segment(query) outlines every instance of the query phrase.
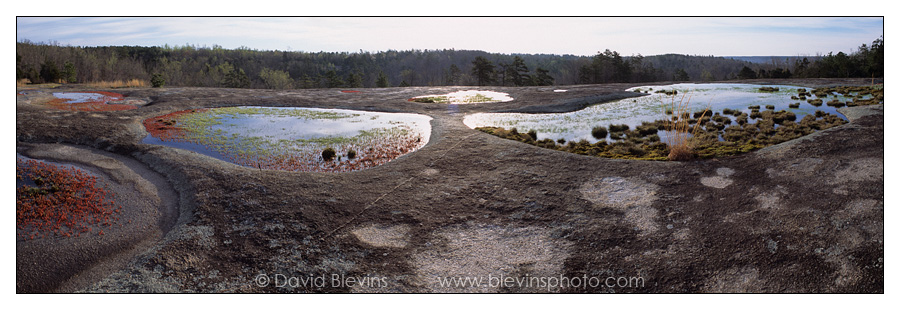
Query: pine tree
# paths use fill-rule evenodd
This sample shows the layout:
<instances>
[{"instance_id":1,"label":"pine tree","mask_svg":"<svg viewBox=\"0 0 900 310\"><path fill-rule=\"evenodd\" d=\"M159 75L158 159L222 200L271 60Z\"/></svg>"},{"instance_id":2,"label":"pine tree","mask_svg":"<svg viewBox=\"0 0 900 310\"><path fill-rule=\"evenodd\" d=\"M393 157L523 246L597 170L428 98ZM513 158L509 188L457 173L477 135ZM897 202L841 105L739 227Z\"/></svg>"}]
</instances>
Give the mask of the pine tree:
<instances>
[{"instance_id":1,"label":"pine tree","mask_svg":"<svg viewBox=\"0 0 900 310\"><path fill-rule=\"evenodd\" d=\"M250 82L249 78L243 69L237 68L239 69L233 69L226 74L223 80L222 85L228 88L246 88L250 86Z\"/></svg>"},{"instance_id":2,"label":"pine tree","mask_svg":"<svg viewBox=\"0 0 900 310\"><path fill-rule=\"evenodd\" d=\"M64 69L62 75L66 82L69 83L76 83L77 81L77 75L76 70L74 64L68 61L66 61L64 65Z\"/></svg>"},{"instance_id":3,"label":"pine tree","mask_svg":"<svg viewBox=\"0 0 900 310\"><path fill-rule=\"evenodd\" d=\"M750 68L746 66L744 66L738 74L737 78L744 79L755 79L757 78L757 74Z\"/></svg>"},{"instance_id":4,"label":"pine tree","mask_svg":"<svg viewBox=\"0 0 900 310\"><path fill-rule=\"evenodd\" d=\"M482 56L477 56L473 62L472 74L476 79L479 86L483 86L488 85L494 82L495 80L494 76L495 72L494 71L495 67L493 63Z\"/></svg>"},{"instance_id":5,"label":"pine tree","mask_svg":"<svg viewBox=\"0 0 900 310\"><path fill-rule=\"evenodd\" d=\"M378 77L376 81L376 87L382 88L389 87L390 87L390 84L387 77L383 71L380 71Z\"/></svg>"}]
</instances>

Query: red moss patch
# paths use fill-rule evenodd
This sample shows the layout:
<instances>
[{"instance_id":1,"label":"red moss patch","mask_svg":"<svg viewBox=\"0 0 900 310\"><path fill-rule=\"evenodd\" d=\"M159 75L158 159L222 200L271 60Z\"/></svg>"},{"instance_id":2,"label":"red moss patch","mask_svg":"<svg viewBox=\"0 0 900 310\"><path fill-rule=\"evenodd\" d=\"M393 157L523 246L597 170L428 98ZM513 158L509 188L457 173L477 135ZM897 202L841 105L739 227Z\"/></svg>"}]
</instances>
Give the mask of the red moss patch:
<instances>
[{"instance_id":1,"label":"red moss patch","mask_svg":"<svg viewBox=\"0 0 900 310\"><path fill-rule=\"evenodd\" d=\"M71 103L72 99L57 98L53 99L46 103L48 105L56 109L74 111L117 111L137 109L138 106L121 104L107 104L111 101L120 101L124 99L124 95L116 93L97 91L91 92L71 92L74 93L89 93L100 94L103 96L99 99L82 102Z\"/></svg>"},{"instance_id":2,"label":"red moss patch","mask_svg":"<svg viewBox=\"0 0 900 310\"><path fill-rule=\"evenodd\" d=\"M177 123L181 116L194 113L207 111L209 109L196 109L192 110L187 110L179 111L164 115L146 119L142 122L149 134L165 142L193 142L186 139L185 138L183 130Z\"/></svg>"},{"instance_id":3,"label":"red moss patch","mask_svg":"<svg viewBox=\"0 0 900 310\"><path fill-rule=\"evenodd\" d=\"M345 93L358 93L361 91L351 90L343 90L340 92Z\"/></svg>"},{"instance_id":4,"label":"red moss patch","mask_svg":"<svg viewBox=\"0 0 900 310\"><path fill-rule=\"evenodd\" d=\"M96 177L75 168L69 168L34 160L17 159L16 172L17 183L24 183L16 188L16 220L17 236L30 239L52 235L69 237L92 231L92 226L108 226L117 220L116 216L122 209L109 198L115 195L98 185ZM97 234L102 235L104 230L100 229Z\"/></svg>"}]
</instances>

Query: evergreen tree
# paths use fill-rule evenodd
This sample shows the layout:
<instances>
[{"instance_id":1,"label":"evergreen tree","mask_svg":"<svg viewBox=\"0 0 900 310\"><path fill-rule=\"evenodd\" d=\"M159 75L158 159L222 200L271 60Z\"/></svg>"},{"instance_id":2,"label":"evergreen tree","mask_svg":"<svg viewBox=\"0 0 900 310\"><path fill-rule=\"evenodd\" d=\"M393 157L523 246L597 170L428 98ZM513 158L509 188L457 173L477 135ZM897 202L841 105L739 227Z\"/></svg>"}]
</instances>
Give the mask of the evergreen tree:
<instances>
[{"instance_id":1,"label":"evergreen tree","mask_svg":"<svg viewBox=\"0 0 900 310\"><path fill-rule=\"evenodd\" d=\"M689 81L690 79L687 72L684 69L680 68L674 73L673 79L675 81Z\"/></svg>"},{"instance_id":2,"label":"evergreen tree","mask_svg":"<svg viewBox=\"0 0 900 310\"><path fill-rule=\"evenodd\" d=\"M530 77L528 74L529 71L523 59L519 56L515 56L513 62L508 66L507 71L508 79L516 86L524 86L530 81Z\"/></svg>"},{"instance_id":3,"label":"evergreen tree","mask_svg":"<svg viewBox=\"0 0 900 310\"><path fill-rule=\"evenodd\" d=\"M554 78L549 75L549 71L540 67L538 67L534 76L531 77L532 83L530 84L537 86L548 86L554 84Z\"/></svg>"},{"instance_id":4,"label":"evergreen tree","mask_svg":"<svg viewBox=\"0 0 900 310\"><path fill-rule=\"evenodd\" d=\"M744 66L738 74L737 78L742 79L755 79L757 78L757 74L750 68L746 66Z\"/></svg>"},{"instance_id":5,"label":"evergreen tree","mask_svg":"<svg viewBox=\"0 0 900 310\"><path fill-rule=\"evenodd\" d=\"M387 77L383 71L380 71L378 77L376 81L376 87L382 88L389 87L390 87L390 84Z\"/></svg>"},{"instance_id":6,"label":"evergreen tree","mask_svg":"<svg viewBox=\"0 0 900 310\"><path fill-rule=\"evenodd\" d=\"M40 77L43 82L51 83L55 83L60 79L61 75L59 69L56 65L52 60L48 60L41 64Z\"/></svg>"},{"instance_id":7,"label":"evergreen tree","mask_svg":"<svg viewBox=\"0 0 900 310\"><path fill-rule=\"evenodd\" d=\"M327 72L324 78L325 82L327 88L334 88L341 87L344 85L344 81L337 74L335 70L331 70Z\"/></svg>"},{"instance_id":8,"label":"evergreen tree","mask_svg":"<svg viewBox=\"0 0 900 310\"><path fill-rule=\"evenodd\" d=\"M77 75L76 70L74 64L68 61L66 61L64 65L64 69L62 75L66 82L69 83L76 83L77 81Z\"/></svg>"},{"instance_id":9,"label":"evergreen tree","mask_svg":"<svg viewBox=\"0 0 900 310\"><path fill-rule=\"evenodd\" d=\"M363 86L362 76L356 73L352 73L348 76L347 81L348 87L353 88L362 88Z\"/></svg>"},{"instance_id":10,"label":"evergreen tree","mask_svg":"<svg viewBox=\"0 0 900 310\"><path fill-rule=\"evenodd\" d=\"M494 71L495 67L493 63L489 60L483 57L477 56L473 62L472 74L475 78L477 82L478 86L483 86L488 85L494 82L495 78L494 77L495 73Z\"/></svg>"},{"instance_id":11,"label":"evergreen tree","mask_svg":"<svg viewBox=\"0 0 900 310\"><path fill-rule=\"evenodd\" d=\"M450 86L459 85L461 81L460 82L462 72L456 64L451 64L447 73L445 80L445 84Z\"/></svg>"},{"instance_id":12,"label":"evergreen tree","mask_svg":"<svg viewBox=\"0 0 900 310\"><path fill-rule=\"evenodd\" d=\"M243 69L233 69L227 72L222 82L222 87L233 88L246 88L250 86L250 82L249 78Z\"/></svg>"}]
</instances>

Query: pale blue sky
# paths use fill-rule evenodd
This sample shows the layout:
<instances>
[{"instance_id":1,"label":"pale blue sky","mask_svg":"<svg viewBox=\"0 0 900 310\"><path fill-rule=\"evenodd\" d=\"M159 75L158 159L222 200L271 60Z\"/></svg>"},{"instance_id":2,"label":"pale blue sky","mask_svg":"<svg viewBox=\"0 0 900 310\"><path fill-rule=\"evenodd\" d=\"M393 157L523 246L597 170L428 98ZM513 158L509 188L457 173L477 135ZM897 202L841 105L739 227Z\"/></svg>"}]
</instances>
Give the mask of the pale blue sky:
<instances>
[{"instance_id":1,"label":"pale blue sky","mask_svg":"<svg viewBox=\"0 0 900 310\"><path fill-rule=\"evenodd\" d=\"M757 18L735 17L608 17L600 18L550 17L531 18L517 17L428 18L414 17L277 18L273 17L248 18L192 17L115 18L111 17L39 18L16 17L17 41L27 39L36 42L56 41L63 45L87 46L120 45L160 46L171 45L221 46L227 48L247 47L263 50L324 51L346 52L421 49L462 49L504 53L534 53L592 55L605 49L615 50L624 55L642 54L651 55L670 53L725 56L789 56L825 54L829 52L853 52L860 44L868 44L883 35L884 18L800 17L765 17Z\"/></svg>"}]
</instances>

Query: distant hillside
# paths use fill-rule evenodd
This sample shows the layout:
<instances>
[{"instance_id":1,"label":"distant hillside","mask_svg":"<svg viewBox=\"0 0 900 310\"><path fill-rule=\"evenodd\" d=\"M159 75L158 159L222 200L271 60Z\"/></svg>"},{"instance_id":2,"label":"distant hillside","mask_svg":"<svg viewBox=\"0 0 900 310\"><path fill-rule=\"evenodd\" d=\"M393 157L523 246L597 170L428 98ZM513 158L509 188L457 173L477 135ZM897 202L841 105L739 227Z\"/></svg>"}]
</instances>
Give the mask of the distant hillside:
<instances>
[{"instance_id":1,"label":"distant hillside","mask_svg":"<svg viewBox=\"0 0 900 310\"><path fill-rule=\"evenodd\" d=\"M806 58L810 61L814 61L823 57L819 56L721 56L724 58L732 59L742 61L758 64L792 64L796 61Z\"/></svg>"}]
</instances>

